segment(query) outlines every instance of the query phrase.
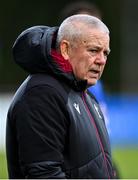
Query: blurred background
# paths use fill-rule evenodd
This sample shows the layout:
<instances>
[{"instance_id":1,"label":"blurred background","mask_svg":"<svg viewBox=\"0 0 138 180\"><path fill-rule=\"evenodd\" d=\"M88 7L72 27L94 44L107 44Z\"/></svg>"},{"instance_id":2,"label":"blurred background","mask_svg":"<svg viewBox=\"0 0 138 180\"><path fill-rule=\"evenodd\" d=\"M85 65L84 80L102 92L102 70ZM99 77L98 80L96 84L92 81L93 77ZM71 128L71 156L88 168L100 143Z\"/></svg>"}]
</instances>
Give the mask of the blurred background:
<instances>
[{"instance_id":1,"label":"blurred background","mask_svg":"<svg viewBox=\"0 0 138 180\"><path fill-rule=\"evenodd\" d=\"M119 173L119 177L126 179L138 178L138 48L138 9L137 11L138 4L138 0L89 0L94 3L99 7L102 12L103 20L110 30L111 42L111 53L109 56L108 60L102 79L106 94L105 98L106 98L109 120L109 125L110 137L114 161L117 167ZM0 10L0 179L7 178L7 174L5 154L5 138L6 116L9 105L15 92L20 84L28 75L14 63L12 56L12 46L15 40L20 33L27 28L36 25L42 25L53 26L58 25L58 19L61 11L67 3L78 1L76 0L67 0L57 0L59 1L51 0L26 0L22 1L18 0L6 1L1 1Z\"/></svg>"}]
</instances>

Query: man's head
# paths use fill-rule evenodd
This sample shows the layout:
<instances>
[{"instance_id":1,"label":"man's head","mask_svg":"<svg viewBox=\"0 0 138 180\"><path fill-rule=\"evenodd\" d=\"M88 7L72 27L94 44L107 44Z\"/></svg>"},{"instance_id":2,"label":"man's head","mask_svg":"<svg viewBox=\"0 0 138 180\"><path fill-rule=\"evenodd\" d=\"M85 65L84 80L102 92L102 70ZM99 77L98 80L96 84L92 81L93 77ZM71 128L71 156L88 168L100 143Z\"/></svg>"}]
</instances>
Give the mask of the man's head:
<instances>
[{"instance_id":1,"label":"man's head","mask_svg":"<svg viewBox=\"0 0 138 180\"><path fill-rule=\"evenodd\" d=\"M75 75L76 79L81 80L87 80L88 86L94 85L101 76L102 72L103 72L110 49L109 46L109 31L107 27L102 21L95 17L88 15L84 15L80 14L82 15L74 15L69 17L63 21L59 28L58 34L57 37L57 47L61 54L64 58L65 60L69 61L72 67L74 75Z\"/></svg>"}]
</instances>

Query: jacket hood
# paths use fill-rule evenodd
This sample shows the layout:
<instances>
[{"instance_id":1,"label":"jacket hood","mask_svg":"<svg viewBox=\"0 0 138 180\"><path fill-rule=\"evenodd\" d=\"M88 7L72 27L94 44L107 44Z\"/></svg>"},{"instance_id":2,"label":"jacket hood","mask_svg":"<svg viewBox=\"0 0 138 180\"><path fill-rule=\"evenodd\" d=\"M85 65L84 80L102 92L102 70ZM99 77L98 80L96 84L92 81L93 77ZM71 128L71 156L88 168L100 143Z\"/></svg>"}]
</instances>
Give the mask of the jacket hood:
<instances>
[{"instance_id":1,"label":"jacket hood","mask_svg":"<svg viewBox=\"0 0 138 180\"><path fill-rule=\"evenodd\" d=\"M67 80L75 89L80 91L81 90L86 89L87 82L85 81L77 81L74 76L72 70L71 65L67 62L69 61L64 61L64 59L62 56L55 53L55 40L58 29L58 27L39 26L36 26L29 28L22 32L17 38L13 46L13 56L16 63L26 71L32 74L33 73L51 73L57 77L61 77Z\"/></svg>"},{"instance_id":2,"label":"jacket hood","mask_svg":"<svg viewBox=\"0 0 138 180\"><path fill-rule=\"evenodd\" d=\"M22 32L18 37L15 42L13 46L13 56L16 63L26 71L30 73L38 73L45 72L49 71L50 62L49 61L51 60L50 55L51 46L53 34L57 31L57 27L49 28L51 27L43 26L34 26ZM46 55L48 57L48 61L46 57Z\"/></svg>"}]
</instances>

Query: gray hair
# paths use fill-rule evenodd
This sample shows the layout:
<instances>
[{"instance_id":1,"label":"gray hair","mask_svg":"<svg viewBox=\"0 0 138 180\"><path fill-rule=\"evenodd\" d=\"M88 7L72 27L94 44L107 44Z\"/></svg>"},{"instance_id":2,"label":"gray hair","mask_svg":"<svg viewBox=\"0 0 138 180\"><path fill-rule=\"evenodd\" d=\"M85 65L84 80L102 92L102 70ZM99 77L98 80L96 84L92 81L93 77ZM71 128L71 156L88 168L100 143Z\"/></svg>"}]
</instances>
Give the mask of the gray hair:
<instances>
[{"instance_id":1,"label":"gray hair","mask_svg":"<svg viewBox=\"0 0 138 180\"><path fill-rule=\"evenodd\" d=\"M84 33L84 28L82 27L94 28L92 29L97 29L101 30L101 31L109 34L109 30L107 26L99 19L96 17L90 15L82 14L76 14L78 15L74 15L67 18L62 22L59 28L57 36L57 48L59 48L59 46L60 42L64 39L68 40L74 44L75 43L74 40L76 40L80 39L81 35L82 37Z\"/></svg>"}]
</instances>

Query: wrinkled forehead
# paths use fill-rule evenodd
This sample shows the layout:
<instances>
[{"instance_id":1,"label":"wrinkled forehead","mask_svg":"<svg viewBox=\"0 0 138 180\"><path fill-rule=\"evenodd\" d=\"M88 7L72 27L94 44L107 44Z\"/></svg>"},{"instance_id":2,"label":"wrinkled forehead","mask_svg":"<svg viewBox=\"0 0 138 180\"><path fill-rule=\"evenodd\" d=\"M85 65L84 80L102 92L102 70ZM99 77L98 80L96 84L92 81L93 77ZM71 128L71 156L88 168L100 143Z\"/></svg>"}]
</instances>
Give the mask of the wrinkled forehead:
<instances>
[{"instance_id":1,"label":"wrinkled forehead","mask_svg":"<svg viewBox=\"0 0 138 180\"><path fill-rule=\"evenodd\" d=\"M82 43L85 44L93 44L106 45L108 48L110 40L109 33L107 32L102 31L101 29L94 29L88 28L88 29L84 31L81 38L80 38Z\"/></svg>"},{"instance_id":2,"label":"wrinkled forehead","mask_svg":"<svg viewBox=\"0 0 138 180\"><path fill-rule=\"evenodd\" d=\"M87 37L89 34L94 36L107 35L109 36L109 31L105 31L107 30L101 27L94 27L96 28L89 26L85 26L85 24L82 28L82 34Z\"/></svg>"}]
</instances>

